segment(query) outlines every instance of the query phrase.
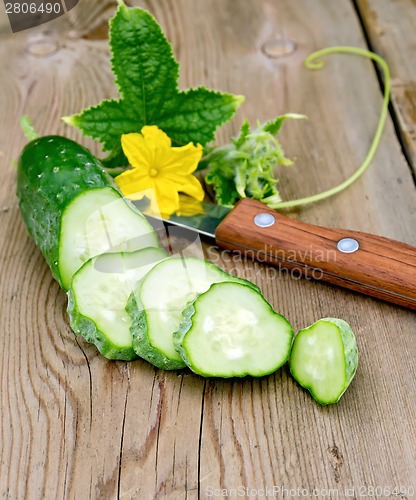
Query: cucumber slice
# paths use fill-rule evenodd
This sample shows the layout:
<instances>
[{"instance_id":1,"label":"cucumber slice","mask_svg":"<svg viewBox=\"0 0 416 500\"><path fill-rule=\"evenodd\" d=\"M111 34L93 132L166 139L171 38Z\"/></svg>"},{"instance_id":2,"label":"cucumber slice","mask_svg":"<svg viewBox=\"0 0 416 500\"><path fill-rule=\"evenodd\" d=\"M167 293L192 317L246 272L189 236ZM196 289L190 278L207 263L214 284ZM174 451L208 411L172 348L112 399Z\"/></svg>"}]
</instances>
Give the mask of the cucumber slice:
<instances>
[{"instance_id":1,"label":"cucumber slice","mask_svg":"<svg viewBox=\"0 0 416 500\"><path fill-rule=\"evenodd\" d=\"M104 188L86 191L74 199L63 212L61 224L58 265L61 278L64 288L68 288L74 273L90 258L103 253L134 251L149 247L158 247L158 241L155 233L150 224L142 214L131 205L112 187Z\"/></svg>"},{"instance_id":2,"label":"cucumber slice","mask_svg":"<svg viewBox=\"0 0 416 500\"><path fill-rule=\"evenodd\" d=\"M293 328L283 316L275 312L263 296L251 287L240 283L225 282L212 285L208 291L200 295L184 310L182 322L177 332L174 333L174 342L181 356L192 371L203 376L227 377L242 377L248 375L258 377L270 374L282 366L288 359L293 338Z\"/></svg>"},{"instance_id":3,"label":"cucumber slice","mask_svg":"<svg viewBox=\"0 0 416 500\"><path fill-rule=\"evenodd\" d=\"M51 269L53 275L63 288L67 291L73 273L88 258L107 251L136 250L150 246L158 246L157 239L150 226L135 207L123 199L115 183L104 170L99 160L83 147L68 138L56 136L46 136L30 142L24 149L19 159L17 171L17 192L22 218L29 233L39 247Z\"/></svg>"},{"instance_id":4,"label":"cucumber slice","mask_svg":"<svg viewBox=\"0 0 416 500\"><path fill-rule=\"evenodd\" d=\"M137 357L133 349L130 328L131 320L125 309L128 298L138 281L156 264L168 256L163 249L147 248L136 252L126 253L108 253L92 258L75 273L68 294L68 311L71 326L76 334L80 334L89 342L94 343L102 354L109 359L129 360Z\"/></svg>"},{"instance_id":5,"label":"cucumber slice","mask_svg":"<svg viewBox=\"0 0 416 500\"><path fill-rule=\"evenodd\" d=\"M258 290L256 286L246 281L228 274L210 262L193 258L172 258L165 260L156 265L139 283L135 291L131 294L126 308L132 319L131 329L134 348L137 354L159 368L170 369L178 369L186 366L176 349L173 342L173 334L178 328L182 318L182 312L188 302L194 299L198 293L204 292L215 282L233 281L242 282Z\"/></svg>"},{"instance_id":6,"label":"cucumber slice","mask_svg":"<svg viewBox=\"0 0 416 500\"><path fill-rule=\"evenodd\" d=\"M325 318L316 322L309 327L299 331L295 338L290 357L290 370L292 375L299 384L308 390L316 401L323 405L337 402L348 387L355 375L358 364L358 350L354 334L348 323L340 319L334 318Z\"/></svg>"}]
</instances>

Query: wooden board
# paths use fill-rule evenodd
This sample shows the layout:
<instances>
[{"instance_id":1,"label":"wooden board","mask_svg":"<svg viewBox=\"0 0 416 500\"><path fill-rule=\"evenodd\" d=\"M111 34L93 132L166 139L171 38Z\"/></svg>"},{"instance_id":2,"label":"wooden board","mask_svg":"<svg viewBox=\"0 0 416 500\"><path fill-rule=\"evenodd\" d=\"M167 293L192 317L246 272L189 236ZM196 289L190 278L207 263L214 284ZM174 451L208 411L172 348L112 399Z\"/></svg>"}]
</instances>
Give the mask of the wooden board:
<instances>
[{"instance_id":1,"label":"wooden board","mask_svg":"<svg viewBox=\"0 0 416 500\"><path fill-rule=\"evenodd\" d=\"M413 0L403 0L392 2L388 0L357 0L357 5L370 42L374 50L386 59L391 69L392 77L392 92L391 98L399 132L409 161L415 173L416 171L416 75L414 35L416 23L416 9Z\"/></svg>"},{"instance_id":2,"label":"wooden board","mask_svg":"<svg viewBox=\"0 0 416 500\"><path fill-rule=\"evenodd\" d=\"M109 362L70 331L66 314L66 297L53 280L43 258L25 232L15 197L15 169L9 163L16 159L25 142L17 124L20 114L30 114L40 134L59 133L77 139L99 154L99 146L63 124L59 118L116 93L109 67L105 23L114 8L114 2L82 0L69 14L38 29L12 35L6 28L0 31L0 107L3 121L0 134L0 255L0 405L0 494L5 498L111 498L207 498L214 488L304 488L324 498L323 489L336 489L342 499L348 487L355 497L368 493L367 487L415 487L416 318L415 313L324 284L294 279L267 266L239 260L206 246L206 255L227 270L257 282L272 305L293 323L295 331L327 315L346 319L356 332L361 362L353 384L337 405L320 407L291 379L287 367L260 380L204 380L186 371L175 374L154 369L144 362ZM311 51L334 44L366 47L354 8L350 1L306 0L193 0L133 2L150 10L162 24L182 65L181 86L203 84L246 96L246 102L233 122L222 128L217 137L222 143L235 133L244 118L265 120L287 111L306 113L310 121L286 124L281 139L289 156L296 157L296 166L279 170L284 199L304 196L331 187L349 175L364 157L376 127L382 96L372 63L353 56L330 56L323 71L309 72L302 62ZM310 223L367 231L415 245L416 190L390 119L376 158L367 174L345 192L329 200L288 214ZM263 43L284 35L297 43L297 50L287 58L269 59L262 51Z\"/></svg>"}]
</instances>

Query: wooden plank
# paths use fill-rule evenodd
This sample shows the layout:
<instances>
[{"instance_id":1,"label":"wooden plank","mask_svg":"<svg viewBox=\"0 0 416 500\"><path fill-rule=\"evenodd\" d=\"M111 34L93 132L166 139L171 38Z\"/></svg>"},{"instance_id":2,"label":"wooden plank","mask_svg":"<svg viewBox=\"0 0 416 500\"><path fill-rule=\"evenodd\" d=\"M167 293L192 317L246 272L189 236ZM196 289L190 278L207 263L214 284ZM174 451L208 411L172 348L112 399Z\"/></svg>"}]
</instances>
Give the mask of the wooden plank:
<instances>
[{"instance_id":1,"label":"wooden plank","mask_svg":"<svg viewBox=\"0 0 416 500\"><path fill-rule=\"evenodd\" d=\"M65 311L66 300L22 226L15 196L15 171L10 164L25 144L16 119L21 113L30 113L40 133L62 133L83 142L98 154L99 147L59 121L59 117L115 94L102 20L110 15L114 2L83 1L66 16L47 25L60 45L55 52L36 57L31 50L43 29L1 36L0 107L2 111L0 206L1 345L0 494L6 498L205 498L212 488L284 486L288 488L347 488L365 486L414 486L416 426L414 418L416 395L414 313L325 285L302 280L257 263L243 262L230 254L206 246L206 256L229 271L257 282L270 302L299 329L326 315L345 318L356 331L361 357L356 380L338 405L321 408L292 381L287 368L261 380L204 380L187 372L180 374L159 371L140 361L127 364L106 361L91 347L70 332ZM183 0L162 3L154 0L136 3L149 9L163 25L182 64L181 85L204 85L246 95L246 102L235 121L220 130L220 142L236 132L243 118L265 120L285 111L305 112L310 122L288 124L281 137L289 155L298 157L296 166L280 171L282 193L286 199L306 195L331 187L351 173L365 155L376 125L382 99L371 62L348 56L331 56L322 72L309 72L303 68L303 58L313 50L335 44L365 46L351 3L322 0L238 0ZM290 212L290 216L310 222L371 232L414 244L415 189L390 121L372 168L351 189L327 202ZM262 44L282 34L296 41L298 50L284 59L268 59L261 50Z\"/></svg>"},{"instance_id":2,"label":"wooden plank","mask_svg":"<svg viewBox=\"0 0 416 500\"><path fill-rule=\"evenodd\" d=\"M391 1L387 0L356 0L360 14L371 44L375 51L386 59L391 69L392 77L392 87L391 98L394 111L398 121L399 129L404 146L413 169L416 174L416 69L414 53L415 49L415 39L416 11L414 2L410 0Z\"/></svg>"},{"instance_id":3,"label":"wooden plank","mask_svg":"<svg viewBox=\"0 0 416 500\"><path fill-rule=\"evenodd\" d=\"M337 407L321 409L307 405L307 395L293 392L294 386L285 370L263 382L209 382L204 407L201 471L201 492L210 486L234 487L241 485L257 486L274 484L324 488L391 484L397 476L413 482L409 471L416 464L411 444L415 431L409 412L402 423L400 414L390 413L395 391L387 379L387 372L371 359L373 355L392 369L389 376L394 377L414 356L411 338L414 327L414 315L375 303L336 290L301 282L268 280L263 278L260 283L267 297L299 326L311 323L320 316L334 315L346 318L358 332L362 358L361 370L355 385ZM325 71L309 73L302 68L303 58L313 50L332 45L365 46L351 5L343 3L297 1L275 4L268 2L245 3L245 8L236 10L234 3L219 3L207 13L194 14L199 25L198 38L207 39L212 26L228 25L229 40L216 36L210 37L210 54L223 53L213 75L228 74L233 89L248 96L244 111L252 120L269 118L276 112L293 111L304 112L310 116L310 123L288 124L284 137L287 150L298 157L297 167L282 173L282 189L287 198L316 192L331 186L351 172L364 156L374 130L381 101L371 64L358 59L340 56L328 59ZM345 193L325 203L299 211L296 215L310 222L354 228L391 236L397 224L387 220L388 212L402 195L410 202L407 208L400 206L408 225L404 233L394 235L414 244L411 215L414 210L414 191L412 182L389 123L381 148L372 168L364 178ZM294 55L280 60L267 60L259 54L262 44L281 33L297 42L299 49ZM388 341L388 331L397 320L408 334L399 338L409 349L410 359L395 358L401 348ZM397 431L407 451L403 454L394 437ZM397 179L404 176L406 196ZM389 418L383 419L382 407L389 408ZM384 341L376 336L382 330ZM391 428L391 418L397 423Z\"/></svg>"}]
</instances>

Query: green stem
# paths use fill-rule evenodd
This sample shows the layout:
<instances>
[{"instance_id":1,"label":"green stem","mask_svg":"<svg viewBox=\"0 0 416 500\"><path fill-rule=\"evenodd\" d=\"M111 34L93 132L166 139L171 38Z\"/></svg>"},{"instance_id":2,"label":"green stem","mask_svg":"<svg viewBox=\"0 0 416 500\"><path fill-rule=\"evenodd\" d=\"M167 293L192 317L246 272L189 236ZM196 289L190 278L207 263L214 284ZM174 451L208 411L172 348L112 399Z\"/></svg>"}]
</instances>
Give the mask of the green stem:
<instances>
[{"instance_id":1,"label":"green stem","mask_svg":"<svg viewBox=\"0 0 416 500\"><path fill-rule=\"evenodd\" d=\"M39 136L33 126L29 116L25 115L20 117L20 124L23 132L26 138L30 141L32 141L38 138Z\"/></svg>"},{"instance_id":2,"label":"green stem","mask_svg":"<svg viewBox=\"0 0 416 500\"><path fill-rule=\"evenodd\" d=\"M127 168L125 167L103 167L106 172L112 177L116 177L127 170Z\"/></svg>"},{"instance_id":3,"label":"green stem","mask_svg":"<svg viewBox=\"0 0 416 500\"><path fill-rule=\"evenodd\" d=\"M328 190L318 194L300 199L277 203L269 206L276 209L285 208L291 208L319 201L334 195L342 191L348 187L354 182L367 170L373 159L378 147L384 127L387 115L390 95L391 80L389 68L385 60L377 54L367 50L354 47L342 46L335 46L317 51L308 56L305 61L306 68L315 70L323 68L324 64L320 57L335 53L350 53L369 58L379 64L384 73L384 95L381 113L375 134L368 152L363 162L351 176L338 185Z\"/></svg>"}]
</instances>

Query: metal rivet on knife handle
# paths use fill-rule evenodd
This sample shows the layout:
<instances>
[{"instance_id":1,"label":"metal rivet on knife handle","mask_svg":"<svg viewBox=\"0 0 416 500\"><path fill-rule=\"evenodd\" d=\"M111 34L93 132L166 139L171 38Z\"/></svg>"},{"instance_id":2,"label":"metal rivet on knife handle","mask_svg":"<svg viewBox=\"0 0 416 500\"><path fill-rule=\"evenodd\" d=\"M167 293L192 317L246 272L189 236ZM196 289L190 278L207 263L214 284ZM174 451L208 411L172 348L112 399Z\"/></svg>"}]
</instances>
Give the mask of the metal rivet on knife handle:
<instances>
[{"instance_id":1,"label":"metal rivet on knife handle","mask_svg":"<svg viewBox=\"0 0 416 500\"><path fill-rule=\"evenodd\" d=\"M358 241L352 238L344 238L340 240L339 240L337 244L337 249L342 252L345 253L353 253L359 249L359 245Z\"/></svg>"},{"instance_id":2,"label":"metal rivet on knife handle","mask_svg":"<svg viewBox=\"0 0 416 500\"><path fill-rule=\"evenodd\" d=\"M275 218L272 214L268 213L259 213L261 214L257 214L254 218L254 223L258 226L264 228L272 226L275 222Z\"/></svg>"}]
</instances>

